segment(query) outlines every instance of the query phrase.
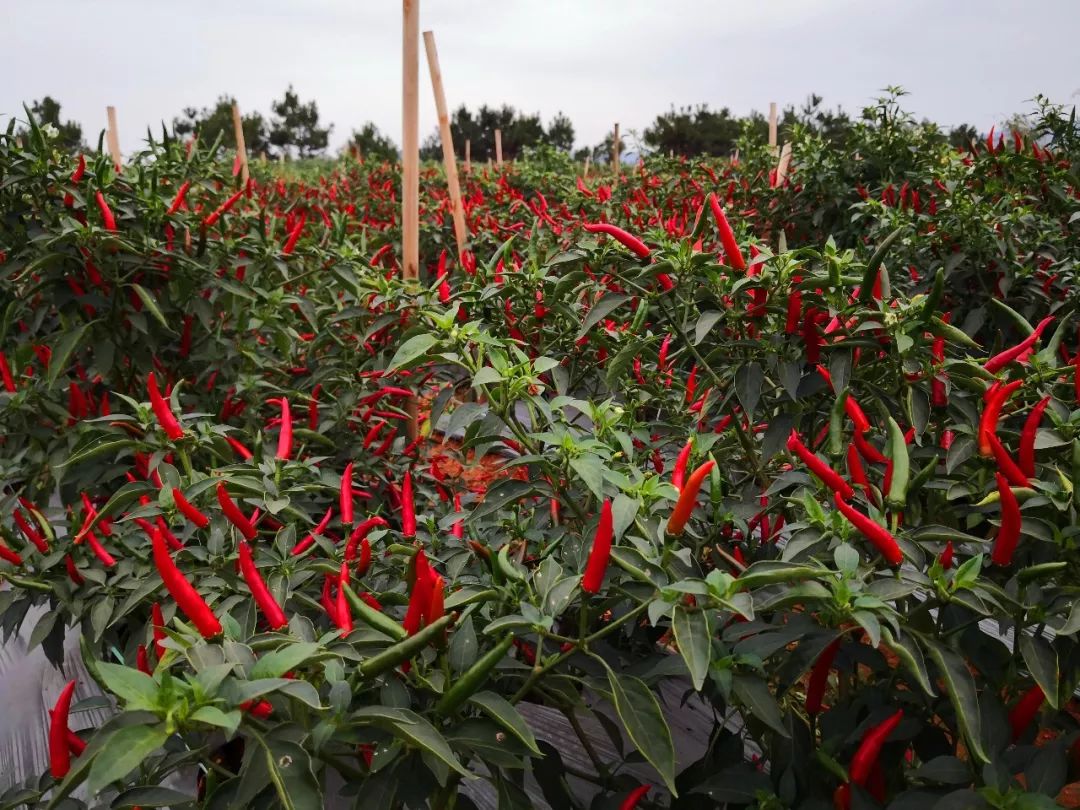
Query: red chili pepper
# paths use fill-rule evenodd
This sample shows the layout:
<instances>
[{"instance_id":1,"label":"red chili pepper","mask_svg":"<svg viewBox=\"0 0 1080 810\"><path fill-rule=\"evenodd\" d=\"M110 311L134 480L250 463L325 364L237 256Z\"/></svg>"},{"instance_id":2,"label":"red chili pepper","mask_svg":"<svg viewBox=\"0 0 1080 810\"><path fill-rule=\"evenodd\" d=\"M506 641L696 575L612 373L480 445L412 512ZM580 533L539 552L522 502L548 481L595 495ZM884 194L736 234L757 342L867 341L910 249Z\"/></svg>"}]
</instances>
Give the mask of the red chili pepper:
<instances>
[{"instance_id":1,"label":"red chili pepper","mask_svg":"<svg viewBox=\"0 0 1080 810\"><path fill-rule=\"evenodd\" d=\"M402 623L404 628L410 636L419 631L423 616L427 611L431 593L431 586L430 579L433 575L422 549L417 552L416 561L416 578L413 583L406 613Z\"/></svg>"},{"instance_id":2,"label":"red chili pepper","mask_svg":"<svg viewBox=\"0 0 1080 810\"><path fill-rule=\"evenodd\" d=\"M166 649L162 643L167 637L164 629L165 623L162 610L160 604L156 602L152 606L152 631L155 647L155 652L159 662L165 653Z\"/></svg>"},{"instance_id":3,"label":"red chili pepper","mask_svg":"<svg viewBox=\"0 0 1080 810\"><path fill-rule=\"evenodd\" d=\"M458 539L463 539L464 535L464 528L463 521L458 520L452 525L451 534ZM460 495L455 493L454 498L454 507L455 513L461 512L461 502Z\"/></svg>"},{"instance_id":4,"label":"red chili pepper","mask_svg":"<svg viewBox=\"0 0 1080 810\"><path fill-rule=\"evenodd\" d=\"M167 211L167 215L171 216L176 214L184 204L185 198L191 184L190 181L185 181L178 189L174 198Z\"/></svg>"},{"instance_id":5,"label":"red chili pepper","mask_svg":"<svg viewBox=\"0 0 1080 810\"><path fill-rule=\"evenodd\" d=\"M848 445L846 456L848 473L853 483L861 487L864 491L868 500L873 500L871 487L867 476L854 443Z\"/></svg>"},{"instance_id":6,"label":"red chili pepper","mask_svg":"<svg viewBox=\"0 0 1080 810\"><path fill-rule=\"evenodd\" d=\"M23 560L21 556L12 550L0 539L0 559L4 560L13 565L20 566L23 564Z\"/></svg>"},{"instance_id":7,"label":"red chili pepper","mask_svg":"<svg viewBox=\"0 0 1080 810\"><path fill-rule=\"evenodd\" d=\"M245 192L241 190L236 192L203 220L204 227L212 227L222 215L230 210Z\"/></svg>"},{"instance_id":8,"label":"red chili pepper","mask_svg":"<svg viewBox=\"0 0 1080 810\"><path fill-rule=\"evenodd\" d=\"M302 213L298 221L288 235L282 250L283 255L289 255L293 252L298 241L302 234L305 224L306 214Z\"/></svg>"},{"instance_id":9,"label":"red chili pepper","mask_svg":"<svg viewBox=\"0 0 1080 810\"><path fill-rule=\"evenodd\" d=\"M0 352L0 376L5 390L9 393L16 393L17 389L6 357L3 352Z\"/></svg>"},{"instance_id":10,"label":"red chili pepper","mask_svg":"<svg viewBox=\"0 0 1080 810\"><path fill-rule=\"evenodd\" d=\"M346 545L344 559L351 564L356 558L358 546L366 542L367 534L373 529L379 527L387 527L389 524L383 517L376 516L367 519L356 526L352 532ZM366 552L362 550L362 554L366 553L370 556L369 544Z\"/></svg>"},{"instance_id":11,"label":"red chili pepper","mask_svg":"<svg viewBox=\"0 0 1080 810\"><path fill-rule=\"evenodd\" d=\"M730 224L722 207L715 193L709 193L708 201L718 228L721 244L727 259L727 264L735 270L744 271L746 268L746 264Z\"/></svg>"},{"instance_id":12,"label":"red chili pepper","mask_svg":"<svg viewBox=\"0 0 1080 810\"><path fill-rule=\"evenodd\" d=\"M1051 399L1050 395L1046 396L1035 405L1026 420L1021 432L1019 451L1019 466L1024 475L1029 478L1035 477L1035 439L1045 411Z\"/></svg>"},{"instance_id":13,"label":"red chili pepper","mask_svg":"<svg viewBox=\"0 0 1080 810\"><path fill-rule=\"evenodd\" d=\"M136 661L136 668L141 672L148 675L153 674L149 664L147 649L145 645L139 644L137 648Z\"/></svg>"},{"instance_id":14,"label":"red chili pepper","mask_svg":"<svg viewBox=\"0 0 1080 810\"><path fill-rule=\"evenodd\" d=\"M430 591L427 602L426 609L424 616L424 623L429 624L441 618L445 613L444 600L445 602L445 583L443 577L437 574L433 574L430 578Z\"/></svg>"},{"instance_id":15,"label":"red chili pepper","mask_svg":"<svg viewBox=\"0 0 1080 810\"><path fill-rule=\"evenodd\" d=\"M110 231L117 231L117 226L115 218L102 192L100 190L95 193L95 199L102 217L104 227Z\"/></svg>"},{"instance_id":16,"label":"red chili pepper","mask_svg":"<svg viewBox=\"0 0 1080 810\"><path fill-rule=\"evenodd\" d=\"M635 810L640 802L648 793L650 789L650 785L640 785L630 792L620 805L620 810Z\"/></svg>"},{"instance_id":17,"label":"red chili pepper","mask_svg":"<svg viewBox=\"0 0 1080 810\"><path fill-rule=\"evenodd\" d=\"M233 449L239 455L245 460L251 459L253 455L251 451L247 449L244 445L234 438L226 435L225 440Z\"/></svg>"},{"instance_id":18,"label":"red chili pepper","mask_svg":"<svg viewBox=\"0 0 1080 810\"><path fill-rule=\"evenodd\" d=\"M231 498L224 482L219 482L216 491L218 502L227 520L240 531L244 538L250 541L256 538L257 533L256 529Z\"/></svg>"},{"instance_id":19,"label":"red chili pepper","mask_svg":"<svg viewBox=\"0 0 1080 810\"><path fill-rule=\"evenodd\" d=\"M180 358L187 358L190 353L192 338L192 329L194 316L190 315L186 315L183 320L183 326L179 351Z\"/></svg>"},{"instance_id":20,"label":"red chili pepper","mask_svg":"<svg viewBox=\"0 0 1080 810\"><path fill-rule=\"evenodd\" d=\"M1025 487L1029 485L1028 479L994 433L988 433L986 437L991 446L992 451L999 468L1012 486Z\"/></svg>"},{"instance_id":21,"label":"red chili pepper","mask_svg":"<svg viewBox=\"0 0 1080 810\"><path fill-rule=\"evenodd\" d=\"M834 497L837 508L846 519L876 547L890 565L895 566L901 564L903 557L902 552L894 537L887 529L854 508L837 492Z\"/></svg>"},{"instance_id":22,"label":"red chili pepper","mask_svg":"<svg viewBox=\"0 0 1080 810\"><path fill-rule=\"evenodd\" d=\"M693 402L696 389L697 364L694 364L687 379L686 384L685 400L688 405Z\"/></svg>"},{"instance_id":23,"label":"red chili pepper","mask_svg":"<svg viewBox=\"0 0 1080 810\"><path fill-rule=\"evenodd\" d=\"M805 698L805 709L807 713L812 715L820 712L822 707L822 701L828 680L828 676L835 658L840 646L841 638L837 638L826 647L819 655L812 667Z\"/></svg>"},{"instance_id":24,"label":"red chili pepper","mask_svg":"<svg viewBox=\"0 0 1080 810\"><path fill-rule=\"evenodd\" d=\"M85 582L84 578L80 575L73 559L70 555L65 555L65 567L69 578L76 587L81 586Z\"/></svg>"},{"instance_id":25,"label":"red chili pepper","mask_svg":"<svg viewBox=\"0 0 1080 810\"><path fill-rule=\"evenodd\" d=\"M803 319L802 334L806 355L806 361L810 363L817 363L820 358L820 352L823 339L818 327L819 313L813 306L806 308Z\"/></svg>"},{"instance_id":26,"label":"red chili pepper","mask_svg":"<svg viewBox=\"0 0 1080 810\"><path fill-rule=\"evenodd\" d=\"M206 528L210 524L210 519L186 499L180 489L174 487L172 490L173 497L178 509L183 515L200 529Z\"/></svg>"},{"instance_id":27,"label":"red chili pepper","mask_svg":"<svg viewBox=\"0 0 1080 810\"><path fill-rule=\"evenodd\" d=\"M709 460L702 464L692 472L681 490L675 506L669 518L666 528L667 534L678 535L682 533L695 507L698 493L704 481L715 465L715 461Z\"/></svg>"},{"instance_id":28,"label":"red chili pepper","mask_svg":"<svg viewBox=\"0 0 1080 810\"><path fill-rule=\"evenodd\" d=\"M401 502L402 516L401 520L402 526L402 534L406 537L414 537L416 533L416 524L411 473L411 471L406 471L402 484L401 497Z\"/></svg>"},{"instance_id":29,"label":"red chili pepper","mask_svg":"<svg viewBox=\"0 0 1080 810\"><path fill-rule=\"evenodd\" d=\"M903 710L897 710L897 712L878 725L868 730L864 735L851 761L849 772L850 781L861 786L866 786L874 766L878 761L881 750L888 738L898 726L903 717Z\"/></svg>"},{"instance_id":30,"label":"red chili pepper","mask_svg":"<svg viewBox=\"0 0 1080 810\"><path fill-rule=\"evenodd\" d=\"M297 556L303 553L314 544L316 536L322 536L332 517L332 508L331 506L320 521L310 534L306 536L303 540L296 544L291 553L292 556Z\"/></svg>"},{"instance_id":31,"label":"red chili pepper","mask_svg":"<svg viewBox=\"0 0 1080 810\"><path fill-rule=\"evenodd\" d=\"M1041 320L1032 333L1019 344L992 357L984 364L983 368L990 373L996 373L1014 360L1019 358L1031 349L1040 338L1043 331L1054 319L1053 315Z\"/></svg>"},{"instance_id":32,"label":"red chili pepper","mask_svg":"<svg viewBox=\"0 0 1080 810\"><path fill-rule=\"evenodd\" d=\"M308 406L308 429L313 432L317 431L319 420L319 414L318 410L319 396L322 388L321 384L317 384L312 391L312 396Z\"/></svg>"},{"instance_id":33,"label":"red chili pepper","mask_svg":"<svg viewBox=\"0 0 1080 810\"><path fill-rule=\"evenodd\" d=\"M685 478L685 472L689 457L692 450L693 442L692 438L687 440L685 445L678 455L673 471L671 483L677 490L682 488Z\"/></svg>"},{"instance_id":34,"label":"red chili pepper","mask_svg":"<svg viewBox=\"0 0 1080 810\"><path fill-rule=\"evenodd\" d=\"M1007 479L1000 473L995 472L995 476L1001 505L1001 520L998 532L991 553L991 559L994 564L1001 566L1007 566L1011 564L1019 539L1021 524L1021 516L1018 503L1009 486Z\"/></svg>"},{"instance_id":35,"label":"red chili pepper","mask_svg":"<svg viewBox=\"0 0 1080 810\"><path fill-rule=\"evenodd\" d=\"M50 773L55 780L62 780L70 770L71 760L68 742L70 706L76 684L76 680L71 680L63 688L51 712L49 738Z\"/></svg>"},{"instance_id":36,"label":"red chili pepper","mask_svg":"<svg viewBox=\"0 0 1080 810\"><path fill-rule=\"evenodd\" d=\"M177 440L181 438L184 432L176 417L172 412L168 402L164 398L160 392L153 371L148 374L148 389L152 410L159 424L170 440Z\"/></svg>"},{"instance_id":37,"label":"red chili pepper","mask_svg":"<svg viewBox=\"0 0 1080 810\"><path fill-rule=\"evenodd\" d=\"M89 531L86 536L91 550L94 554L103 564L107 568L111 568L116 565L116 560L103 546L93 531Z\"/></svg>"},{"instance_id":38,"label":"red chili pepper","mask_svg":"<svg viewBox=\"0 0 1080 810\"><path fill-rule=\"evenodd\" d=\"M338 583L336 610L336 618L339 629L343 638L353 631L353 623L351 613L351 608L348 602L344 587L349 583L349 572L347 564L343 562L341 566Z\"/></svg>"},{"instance_id":39,"label":"red chili pepper","mask_svg":"<svg viewBox=\"0 0 1080 810\"><path fill-rule=\"evenodd\" d=\"M997 423L1004 404L1023 383L1022 379L1003 385L996 383L989 388L984 396L985 405L978 428L978 446L980 454L984 457L992 457L993 451L987 435L997 432Z\"/></svg>"},{"instance_id":40,"label":"red chili pepper","mask_svg":"<svg viewBox=\"0 0 1080 810\"><path fill-rule=\"evenodd\" d=\"M1009 712L1008 718L1013 742L1017 741L1035 718L1045 701L1045 694L1040 686L1035 685L1025 693Z\"/></svg>"},{"instance_id":41,"label":"red chili pepper","mask_svg":"<svg viewBox=\"0 0 1080 810\"><path fill-rule=\"evenodd\" d=\"M816 477L829 488L847 500L855 496L851 485L801 442L796 431L793 430L787 441L787 449L799 457L812 473Z\"/></svg>"},{"instance_id":42,"label":"red chili pepper","mask_svg":"<svg viewBox=\"0 0 1080 810\"><path fill-rule=\"evenodd\" d=\"M376 438L379 432L386 423L387 422L381 419L369 429L363 441L363 449L367 450Z\"/></svg>"},{"instance_id":43,"label":"red chili pepper","mask_svg":"<svg viewBox=\"0 0 1080 810\"><path fill-rule=\"evenodd\" d=\"M793 334L797 331L799 322L802 314L802 292L794 287L789 294L787 304L785 327L785 334Z\"/></svg>"},{"instance_id":44,"label":"red chili pepper","mask_svg":"<svg viewBox=\"0 0 1080 810\"><path fill-rule=\"evenodd\" d=\"M589 233L602 233L610 236L641 258L648 258L651 254L650 249L637 237L618 227L607 223L599 223L595 224L583 223L583 229Z\"/></svg>"},{"instance_id":45,"label":"red chili pepper","mask_svg":"<svg viewBox=\"0 0 1080 810\"><path fill-rule=\"evenodd\" d=\"M165 586L176 602L178 607L196 627L203 637L209 639L219 636L222 632L222 625L198 592L184 576L171 557L161 531L155 531L152 535L151 543L154 563Z\"/></svg>"},{"instance_id":46,"label":"red chili pepper","mask_svg":"<svg viewBox=\"0 0 1080 810\"><path fill-rule=\"evenodd\" d=\"M287 397L280 397L281 417L281 421L276 454L277 459L287 460L291 457L293 446L293 428L291 414L291 410Z\"/></svg>"},{"instance_id":47,"label":"red chili pepper","mask_svg":"<svg viewBox=\"0 0 1080 810\"><path fill-rule=\"evenodd\" d=\"M352 480L354 464L351 460L347 465L341 477L339 493L339 503L341 519L342 524L350 527L353 522L354 515L353 504L353 493Z\"/></svg>"},{"instance_id":48,"label":"red chili pepper","mask_svg":"<svg viewBox=\"0 0 1080 810\"><path fill-rule=\"evenodd\" d=\"M44 536L39 532L25 519L20 510L17 507L13 512L13 517L20 530L27 539L43 554L48 554L50 550L48 543Z\"/></svg>"},{"instance_id":49,"label":"red chili pepper","mask_svg":"<svg viewBox=\"0 0 1080 810\"><path fill-rule=\"evenodd\" d=\"M952 568L954 561L954 548L951 540L949 540L938 558L938 561L944 570L949 570Z\"/></svg>"},{"instance_id":50,"label":"red chili pepper","mask_svg":"<svg viewBox=\"0 0 1080 810\"><path fill-rule=\"evenodd\" d=\"M599 522L594 535L591 550L586 565L581 584L582 590L587 593L596 594L600 590L609 561L613 536L613 526L612 507L610 499L605 499L601 509Z\"/></svg>"},{"instance_id":51,"label":"red chili pepper","mask_svg":"<svg viewBox=\"0 0 1080 810\"><path fill-rule=\"evenodd\" d=\"M85 174L87 163L84 155L80 153L76 168L70 176L70 182L74 185L78 185Z\"/></svg>"},{"instance_id":52,"label":"red chili pepper","mask_svg":"<svg viewBox=\"0 0 1080 810\"><path fill-rule=\"evenodd\" d=\"M239 565L242 576L251 591L254 601L265 617L270 628L274 630L280 630L288 625L288 620L260 574L255 564L250 547L247 542L241 541L239 545Z\"/></svg>"}]
</instances>

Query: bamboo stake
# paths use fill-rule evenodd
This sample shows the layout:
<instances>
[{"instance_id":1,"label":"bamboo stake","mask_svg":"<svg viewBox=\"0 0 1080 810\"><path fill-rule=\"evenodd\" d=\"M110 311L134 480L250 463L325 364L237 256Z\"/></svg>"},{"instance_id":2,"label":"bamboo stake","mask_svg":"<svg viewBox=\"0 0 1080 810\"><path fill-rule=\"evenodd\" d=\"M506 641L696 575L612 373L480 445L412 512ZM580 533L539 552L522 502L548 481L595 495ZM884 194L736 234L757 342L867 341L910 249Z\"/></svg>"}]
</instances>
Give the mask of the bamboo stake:
<instances>
[{"instance_id":1,"label":"bamboo stake","mask_svg":"<svg viewBox=\"0 0 1080 810\"><path fill-rule=\"evenodd\" d=\"M502 136L501 129L495 129L494 133L496 156L496 166L501 169L503 165L502 140Z\"/></svg>"},{"instance_id":2,"label":"bamboo stake","mask_svg":"<svg viewBox=\"0 0 1080 810\"><path fill-rule=\"evenodd\" d=\"M777 187L782 186L786 180L788 175L791 159L791 147L790 142L786 142L781 151L779 160L776 171L776 183Z\"/></svg>"},{"instance_id":3,"label":"bamboo stake","mask_svg":"<svg viewBox=\"0 0 1080 810\"><path fill-rule=\"evenodd\" d=\"M433 31L424 31L423 36L435 100L449 194L451 199L454 231L459 260L465 251L467 235L465 218L457 170L456 156L454 150L442 76Z\"/></svg>"},{"instance_id":4,"label":"bamboo stake","mask_svg":"<svg viewBox=\"0 0 1080 810\"><path fill-rule=\"evenodd\" d=\"M113 106L107 106L107 118L108 122L107 139L108 146L115 168L118 173L122 170L122 160L119 143L117 128L117 121L116 108Z\"/></svg>"},{"instance_id":5,"label":"bamboo stake","mask_svg":"<svg viewBox=\"0 0 1080 810\"><path fill-rule=\"evenodd\" d=\"M234 102L232 106L232 113L235 142L236 140L237 155L241 163L241 176L242 182L246 185L249 179L249 170L245 139L242 123L242 119L239 108L238 103Z\"/></svg>"},{"instance_id":6,"label":"bamboo stake","mask_svg":"<svg viewBox=\"0 0 1080 810\"><path fill-rule=\"evenodd\" d=\"M778 142L777 135L777 106L776 102L770 102L769 113L769 119L768 142L773 155L777 154L777 146Z\"/></svg>"},{"instance_id":7,"label":"bamboo stake","mask_svg":"<svg viewBox=\"0 0 1080 810\"><path fill-rule=\"evenodd\" d=\"M614 133L612 151L612 163L615 174L618 175L619 169L620 151L619 144L619 123L614 123Z\"/></svg>"},{"instance_id":8,"label":"bamboo stake","mask_svg":"<svg viewBox=\"0 0 1080 810\"><path fill-rule=\"evenodd\" d=\"M418 281L419 251L419 139L418 135L419 75L419 0L403 0L403 133L402 138L403 182L402 201L403 253L402 278L406 283ZM408 417L406 428L410 442L416 439L418 434L417 401L415 395L408 399L406 406Z\"/></svg>"},{"instance_id":9,"label":"bamboo stake","mask_svg":"<svg viewBox=\"0 0 1080 810\"><path fill-rule=\"evenodd\" d=\"M587 178L589 174L592 155L591 149L590 152L586 155L584 167L583 176Z\"/></svg>"},{"instance_id":10,"label":"bamboo stake","mask_svg":"<svg viewBox=\"0 0 1080 810\"><path fill-rule=\"evenodd\" d=\"M464 170L466 174L471 173L471 139L465 139L465 155Z\"/></svg>"}]
</instances>

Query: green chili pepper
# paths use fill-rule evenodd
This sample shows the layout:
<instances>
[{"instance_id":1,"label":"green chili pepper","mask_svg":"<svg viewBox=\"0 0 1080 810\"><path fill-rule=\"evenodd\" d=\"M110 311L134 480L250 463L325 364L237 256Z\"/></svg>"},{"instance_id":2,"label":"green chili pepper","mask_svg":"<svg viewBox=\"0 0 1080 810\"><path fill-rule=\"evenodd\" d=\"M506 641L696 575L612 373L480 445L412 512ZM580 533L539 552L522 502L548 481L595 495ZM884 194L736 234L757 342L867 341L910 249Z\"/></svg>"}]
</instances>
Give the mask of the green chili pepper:
<instances>
[{"instance_id":1,"label":"green chili pepper","mask_svg":"<svg viewBox=\"0 0 1080 810\"><path fill-rule=\"evenodd\" d=\"M623 551L617 547L611 550L610 559L619 567L635 579L653 586L654 584L647 573L633 564L623 556Z\"/></svg>"},{"instance_id":2,"label":"green chili pepper","mask_svg":"<svg viewBox=\"0 0 1080 810\"><path fill-rule=\"evenodd\" d=\"M943 268L939 268L935 275L932 287L923 304L922 314L924 321L929 321L936 313L943 297L944 289L944 272Z\"/></svg>"},{"instance_id":3,"label":"green chili pepper","mask_svg":"<svg viewBox=\"0 0 1080 810\"><path fill-rule=\"evenodd\" d=\"M505 544L500 549L496 556L496 561L500 570L506 578L511 581L525 581L526 577L524 569L520 566L510 560L508 554L509 548L509 544Z\"/></svg>"},{"instance_id":4,"label":"green chili pepper","mask_svg":"<svg viewBox=\"0 0 1080 810\"><path fill-rule=\"evenodd\" d=\"M1058 353L1059 347L1069 324L1071 318L1071 314L1066 314L1060 320L1051 338L1045 345L1036 355L1040 362L1053 363Z\"/></svg>"},{"instance_id":5,"label":"green chili pepper","mask_svg":"<svg viewBox=\"0 0 1080 810\"><path fill-rule=\"evenodd\" d=\"M373 678L386 672L412 658L429 644L438 639L444 631L456 620L457 613L445 615L411 636L363 662L359 668L360 675L365 678ZM349 601L355 607L356 603Z\"/></svg>"},{"instance_id":6,"label":"green chili pepper","mask_svg":"<svg viewBox=\"0 0 1080 810\"><path fill-rule=\"evenodd\" d=\"M1072 454L1071 458L1073 493L1073 500L1077 508L1080 508L1080 440L1074 439L1072 445Z\"/></svg>"},{"instance_id":7,"label":"green chili pepper","mask_svg":"<svg viewBox=\"0 0 1080 810\"><path fill-rule=\"evenodd\" d=\"M504 659L513 642L514 638L513 633L505 635L500 642L457 679L452 687L444 694L435 707L439 714L446 716L453 712L483 685L497 664Z\"/></svg>"},{"instance_id":8,"label":"green chili pepper","mask_svg":"<svg viewBox=\"0 0 1080 810\"><path fill-rule=\"evenodd\" d=\"M829 429L828 435L829 441L829 454L835 459L843 455L846 450L843 435L843 428L845 416L845 404L849 395L849 390L845 387L840 393L833 405L830 412Z\"/></svg>"},{"instance_id":9,"label":"green chili pepper","mask_svg":"<svg viewBox=\"0 0 1080 810\"><path fill-rule=\"evenodd\" d=\"M640 335L650 308L644 298L637 298L638 305L630 329L630 335Z\"/></svg>"},{"instance_id":10,"label":"green chili pepper","mask_svg":"<svg viewBox=\"0 0 1080 810\"><path fill-rule=\"evenodd\" d=\"M345 595L353 611L359 615L360 619L373 628L385 633L399 642L407 638L407 630L390 617L376 610L359 598L350 585L344 584Z\"/></svg>"},{"instance_id":11,"label":"green chili pepper","mask_svg":"<svg viewBox=\"0 0 1080 810\"><path fill-rule=\"evenodd\" d=\"M928 482L933 476L937 468L939 460L936 455L926 463L910 481L907 491L908 495L916 491Z\"/></svg>"},{"instance_id":12,"label":"green chili pepper","mask_svg":"<svg viewBox=\"0 0 1080 810\"><path fill-rule=\"evenodd\" d=\"M899 509L905 505L909 480L910 464L907 444L904 437L904 433L891 415L888 419L888 443L892 465L892 475L889 489L887 495L887 500L890 506Z\"/></svg>"},{"instance_id":13,"label":"green chili pepper","mask_svg":"<svg viewBox=\"0 0 1080 810\"><path fill-rule=\"evenodd\" d=\"M973 348L982 348L973 339L960 329L947 323L937 316L933 316L930 320L933 332L955 343Z\"/></svg>"},{"instance_id":14,"label":"green chili pepper","mask_svg":"<svg viewBox=\"0 0 1080 810\"><path fill-rule=\"evenodd\" d=\"M1068 567L1068 563L1064 561L1051 562L1030 566L1020 570L1017 574L1019 582L1027 582L1045 576L1049 576L1063 571Z\"/></svg>"}]
</instances>

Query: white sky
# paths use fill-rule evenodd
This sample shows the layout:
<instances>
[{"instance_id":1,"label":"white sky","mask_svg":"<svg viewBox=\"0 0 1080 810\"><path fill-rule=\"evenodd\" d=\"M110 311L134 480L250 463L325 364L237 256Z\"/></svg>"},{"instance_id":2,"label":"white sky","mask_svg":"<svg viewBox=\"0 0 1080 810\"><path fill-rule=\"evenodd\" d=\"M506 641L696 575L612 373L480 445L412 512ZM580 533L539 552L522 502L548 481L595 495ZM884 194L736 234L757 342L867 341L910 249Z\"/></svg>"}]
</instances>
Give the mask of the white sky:
<instances>
[{"instance_id":1,"label":"white sky","mask_svg":"<svg viewBox=\"0 0 1080 810\"><path fill-rule=\"evenodd\" d=\"M614 122L640 131L669 106L703 103L740 113L803 101L812 91L824 96L826 105L856 113L890 83L909 89L906 108L944 124L971 123L984 131L1014 112L1031 110L1028 100L1039 92L1068 105L1080 101L1079 0L893 0L466 0L420 0L421 30L434 30L450 106L509 103L526 112L540 112L545 123L560 109L572 118L579 145L599 143ZM21 113L21 103L50 94L62 103L64 117L78 119L90 144L105 124L105 105L117 105L122 148L127 151L187 106L209 106L222 92L237 96L243 110L269 111L291 81L303 100L316 99L323 120L334 123L330 144L340 146L353 128L370 119L400 144L401 124L401 3L391 0L0 0L4 7L6 81L0 83L0 114ZM435 113L421 44L421 138L435 130Z\"/></svg>"}]
</instances>

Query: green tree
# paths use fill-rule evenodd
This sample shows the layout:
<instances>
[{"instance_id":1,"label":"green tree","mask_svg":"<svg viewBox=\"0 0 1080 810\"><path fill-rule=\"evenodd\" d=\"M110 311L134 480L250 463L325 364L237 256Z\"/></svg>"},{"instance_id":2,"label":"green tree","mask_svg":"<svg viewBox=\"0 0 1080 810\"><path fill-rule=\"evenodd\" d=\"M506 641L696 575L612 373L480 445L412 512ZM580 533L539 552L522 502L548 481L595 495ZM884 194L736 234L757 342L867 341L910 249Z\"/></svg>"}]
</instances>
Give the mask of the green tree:
<instances>
[{"instance_id":1,"label":"green tree","mask_svg":"<svg viewBox=\"0 0 1080 810\"><path fill-rule=\"evenodd\" d=\"M573 125L569 117L559 111L552 119L547 128L544 141L549 145L561 151L569 153L573 149L575 134Z\"/></svg>"},{"instance_id":2,"label":"green tree","mask_svg":"<svg viewBox=\"0 0 1080 810\"><path fill-rule=\"evenodd\" d=\"M285 92L284 97L271 105L274 116L270 123L270 143L278 149L281 154L290 155L294 152L301 158L311 157L323 153L327 146L332 125L323 128L319 126L319 116L316 101L302 103L291 84Z\"/></svg>"},{"instance_id":3,"label":"green tree","mask_svg":"<svg viewBox=\"0 0 1080 810\"><path fill-rule=\"evenodd\" d=\"M703 104L696 107L673 108L667 113L659 115L644 133L644 143L666 155L670 151L682 156L703 155L720 156L729 154L735 147L735 143L741 132L741 121L726 107L716 111L710 110L708 105Z\"/></svg>"},{"instance_id":4,"label":"green tree","mask_svg":"<svg viewBox=\"0 0 1080 810\"><path fill-rule=\"evenodd\" d=\"M61 109L61 104L50 96L45 96L41 101L34 101L30 107L30 111L39 125L50 125L59 132L53 142L65 150L74 152L85 146L82 135L82 129L80 124L71 120L63 122L60 115ZM21 130L19 134L25 137L26 130Z\"/></svg>"},{"instance_id":5,"label":"green tree","mask_svg":"<svg viewBox=\"0 0 1080 810\"><path fill-rule=\"evenodd\" d=\"M366 160L381 161L396 161L399 157L399 151L392 139L382 133L374 123L367 122L358 130L354 130L344 151L349 151L353 148L358 149L361 157Z\"/></svg>"},{"instance_id":6,"label":"green tree","mask_svg":"<svg viewBox=\"0 0 1080 810\"><path fill-rule=\"evenodd\" d=\"M463 105L451 114L451 133L458 156L464 155L464 142L469 139L472 159L480 161L495 157L494 130L501 130L503 159L513 159L520 156L525 149L546 144L567 152L573 147L574 131L571 120L560 112L554 117L546 131L538 114L519 113L514 107L505 104L500 107L481 106L475 114ZM441 157L441 143L437 128L421 145L421 158L435 161Z\"/></svg>"},{"instance_id":7,"label":"green tree","mask_svg":"<svg viewBox=\"0 0 1080 810\"><path fill-rule=\"evenodd\" d=\"M235 150L236 144L232 113L235 97L222 94L212 107L200 109L193 107L185 108L180 116L173 119L173 131L179 136L187 136L197 134L202 145L210 145L220 137L220 145L227 150ZM251 156L267 151L270 144L268 138L266 121L260 113L254 112L247 115L242 115L241 119L246 149Z\"/></svg>"}]
</instances>

